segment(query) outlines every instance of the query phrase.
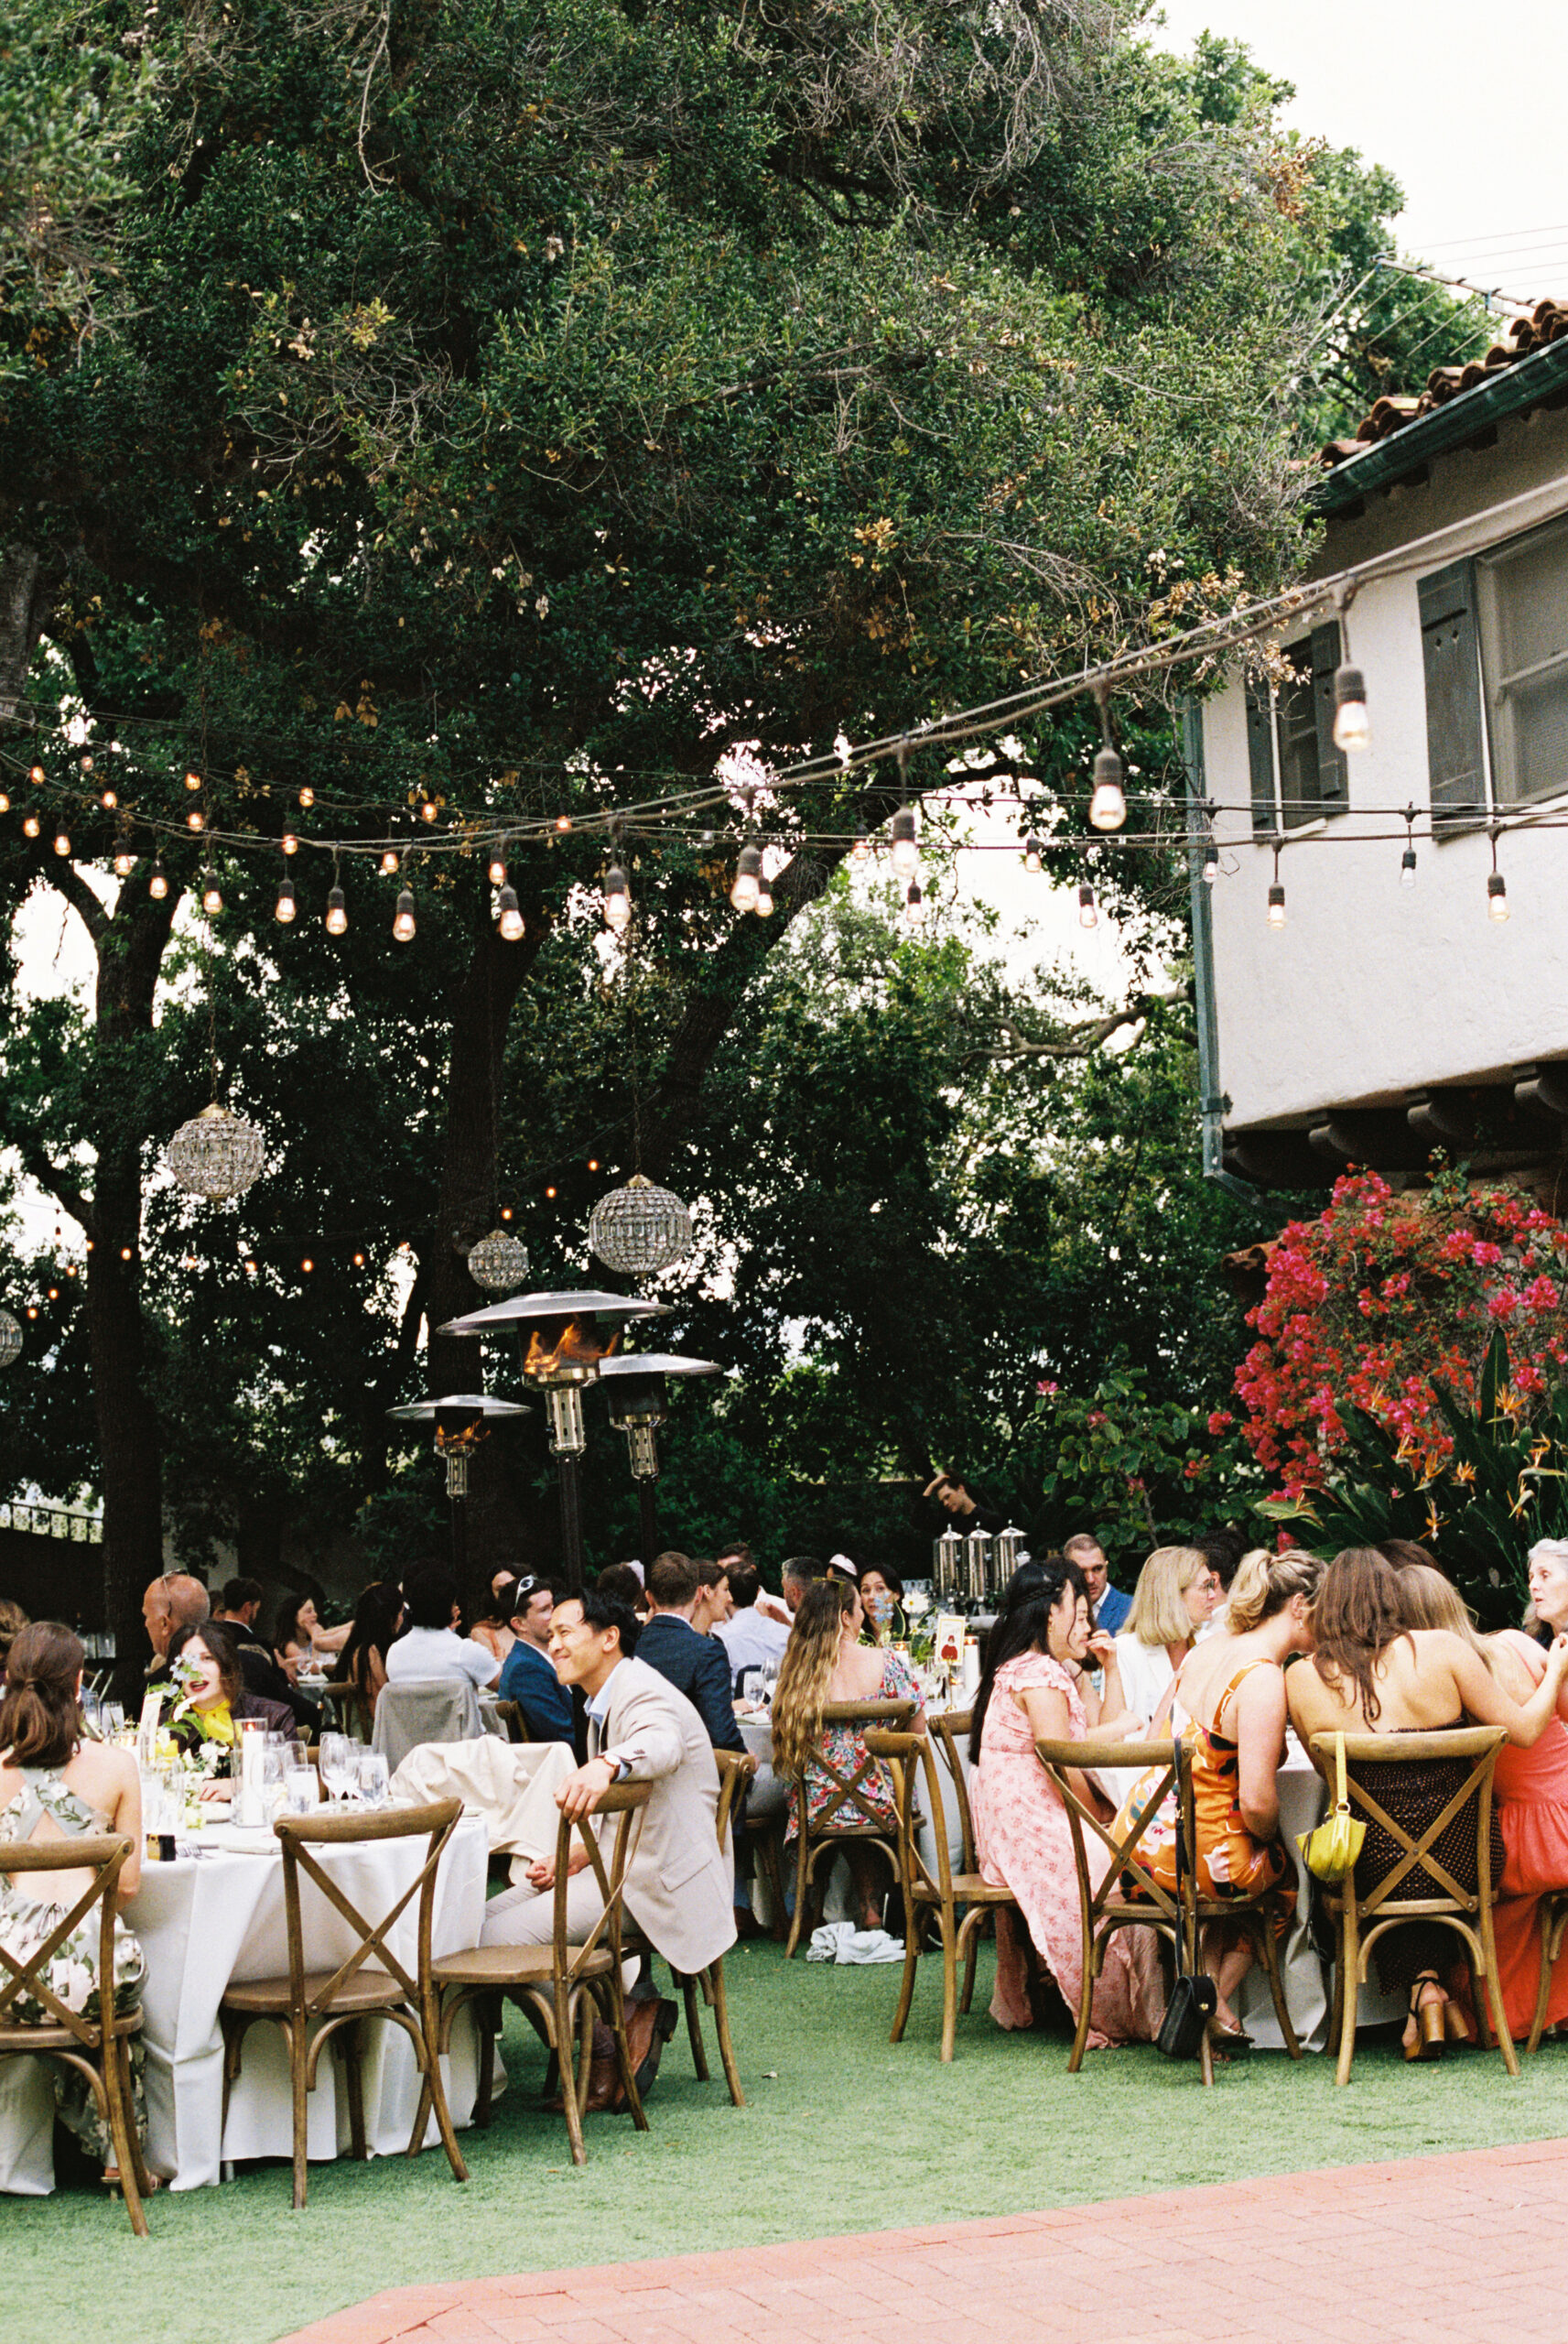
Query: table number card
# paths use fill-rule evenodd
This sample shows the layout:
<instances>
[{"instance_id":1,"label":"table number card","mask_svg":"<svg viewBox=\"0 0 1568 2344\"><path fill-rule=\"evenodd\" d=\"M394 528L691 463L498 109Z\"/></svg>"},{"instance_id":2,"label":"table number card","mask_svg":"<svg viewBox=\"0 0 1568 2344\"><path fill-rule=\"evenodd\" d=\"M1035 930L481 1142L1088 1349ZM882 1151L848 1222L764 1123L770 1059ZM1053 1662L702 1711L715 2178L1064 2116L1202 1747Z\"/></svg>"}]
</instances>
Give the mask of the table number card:
<instances>
[{"instance_id":1,"label":"table number card","mask_svg":"<svg viewBox=\"0 0 1568 2344\"><path fill-rule=\"evenodd\" d=\"M160 1725L165 1691L159 1688L149 1688L145 1696L137 1729L137 1756L139 1765L151 1766L156 1763L157 1738Z\"/></svg>"},{"instance_id":2,"label":"table number card","mask_svg":"<svg viewBox=\"0 0 1568 2344\"><path fill-rule=\"evenodd\" d=\"M938 1663L950 1668L957 1668L961 1664L964 1646L964 1622L961 1615L938 1614L935 1632L934 1656Z\"/></svg>"}]
</instances>

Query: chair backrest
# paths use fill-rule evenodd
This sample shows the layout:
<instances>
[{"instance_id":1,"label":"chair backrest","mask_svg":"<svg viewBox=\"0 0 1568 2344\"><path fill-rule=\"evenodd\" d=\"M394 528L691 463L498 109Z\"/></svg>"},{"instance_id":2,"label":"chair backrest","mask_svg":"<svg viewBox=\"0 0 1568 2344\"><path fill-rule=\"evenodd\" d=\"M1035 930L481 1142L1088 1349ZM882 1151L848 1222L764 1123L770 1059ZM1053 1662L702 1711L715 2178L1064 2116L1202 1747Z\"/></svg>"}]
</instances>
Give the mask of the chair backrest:
<instances>
[{"instance_id":1,"label":"chair backrest","mask_svg":"<svg viewBox=\"0 0 1568 2344\"><path fill-rule=\"evenodd\" d=\"M759 1769L756 1756L716 1749L714 1754L719 1772L719 1791L716 1812L716 1824L719 1844L721 1851L729 1847L734 1811Z\"/></svg>"},{"instance_id":2,"label":"chair backrest","mask_svg":"<svg viewBox=\"0 0 1568 2344\"><path fill-rule=\"evenodd\" d=\"M899 1825L899 1860L901 1877L909 1889L946 1904L953 1897L951 1866L946 1832L942 1823L943 1810L937 1760L930 1734L871 1728L864 1735L868 1751L875 1757L892 1765ZM934 1878L921 1852L914 1801L916 1785L923 1776L932 1810L938 1870Z\"/></svg>"},{"instance_id":3,"label":"chair backrest","mask_svg":"<svg viewBox=\"0 0 1568 2344\"><path fill-rule=\"evenodd\" d=\"M514 1744L521 1744L529 1739L520 1705L514 1699L497 1699L495 1704L496 1713L509 1742Z\"/></svg>"},{"instance_id":4,"label":"chair backrest","mask_svg":"<svg viewBox=\"0 0 1568 2344\"><path fill-rule=\"evenodd\" d=\"M868 1751L846 1775L819 1745L809 1762L814 1772L827 1777L831 1786L826 1805L807 1824L809 1803L804 1773L795 1775L801 1829L813 1837L836 1831L872 1831L885 1836L887 1825L866 1796L868 1785L881 1785L878 1771L881 1762ZM915 1710L913 1699L878 1699L823 1705L822 1728L847 1726L863 1737L867 1729L880 1727L897 1731L906 1728Z\"/></svg>"},{"instance_id":5,"label":"chair backrest","mask_svg":"<svg viewBox=\"0 0 1568 2344\"><path fill-rule=\"evenodd\" d=\"M91 1883L42 1942L24 1959L14 1956L0 1938L0 2026L16 2027L31 2024L67 2028L85 2049L96 2049L104 2030L114 2031L113 1992L108 1984L114 1977L114 1894L123 1865L133 1850L129 1837L102 1835L0 1842L0 1875L25 1876L90 1871ZM98 1976L106 1988L100 1995L100 2023L91 2023L65 2004L48 1982L49 1965L60 1947L96 1905L100 1907ZM46 2014L41 2021L23 2021L15 2014L23 1995L38 2002Z\"/></svg>"},{"instance_id":6,"label":"chair backrest","mask_svg":"<svg viewBox=\"0 0 1568 2344\"><path fill-rule=\"evenodd\" d=\"M1381 1827L1400 1851L1398 1861L1375 1888L1357 1901L1363 1917L1452 1909L1470 1915L1480 1910L1483 1889L1489 1901L1491 1872L1490 1834L1496 1757L1506 1737L1501 1727L1480 1727L1422 1732L1345 1735L1347 1796L1352 1815ZM1415 1833L1396 1819L1359 1776L1362 1766L1416 1766L1471 1762L1458 1786L1439 1811ZM1475 1818L1477 1889L1468 1889L1434 1851L1436 1842L1473 1803ZM1333 1784L1336 1735L1320 1732L1312 1737L1310 1750L1315 1763ZM1398 1896L1399 1887L1419 1868L1442 1885L1442 1894Z\"/></svg>"},{"instance_id":7,"label":"chair backrest","mask_svg":"<svg viewBox=\"0 0 1568 2344\"><path fill-rule=\"evenodd\" d=\"M282 1850L291 1999L297 2021L330 2011L336 1995L374 1955L376 1968L393 1976L416 2007L429 1971L433 1907L438 1862L463 1812L461 1800L450 1799L416 1807L279 1819L274 1828ZM365 1916L347 1895L330 1869L319 1862L314 1850L324 1847L376 1842L418 1836L428 1839L424 1863L398 1897L377 1920ZM308 1996L300 1894L300 1874L308 1879L355 1934L353 1947L336 1970ZM416 1974L412 1977L389 1943L389 1934L416 1894L418 1897Z\"/></svg>"},{"instance_id":8,"label":"chair backrest","mask_svg":"<svg viewBox=\"0 0 1568 2344\"><path fill-rule=\"evenodd\" d=\"M1169 1737L1158 1741L1121 1742L1103 1735L1076 1740L1036 1739L1035 1753L1067 1810L1086 1928L1090 1937L1106 1912L1125 1904L1149 1905L1149 1925L1181 1937L1186 1966L1196 1965L1195 1836L1190 1753ZM1119 1838L1115 1827L1121 1811L1108 1827L1079 1796L1071 1775L1100 1768L1130 1769L1152 1778L1144 1805ZM1144 1844L1175 1789L1176 1818L1183 1839L1182 1893L1180 1897L1151 1870L1151 1855ZM1088 1867L1085 1827L1108 1853L1109 1861L1096 1887Z\"/></svg>"},{"instance_id":9,"label":"chair backrest","mask_svg":"<svg viewBox=\"0 0 1568 2344\"><path fill-rule=\"evenodd\" d=\"M972 1723L972 1711L928 1711L927 1722L942 1763L950 1778L960 1826L962 1855L960 1870L972 1874L979 1867L965 1761Z\"/></svg>"},{"instance_id":10,"label":"chair backrest","mask_svg":"<svg viewBox=\"0 0 1568 2344\"><path fill-rule=\"evenodd\" d=\"M387 1758L389 1774L394 1774L412 1749L426 1743L477 1739L483 1731L476 1693L470 1680L462 1676L389 1683L383 1688L376 1704L372 1747Z\"/></svg>"},{"instance_id":11,"label":"chair backrest","mask_svg":"<svg viewBox=\"0 0 1568 2344\"><path fill-rule=\"evenodd\" d=\"M557 1829L553 1910L553 1958L557 1973L571 1986L602 1939L617 1969L621 1966L625 1873L653 1786L646 1781L612 1784L597 1802L593 1814L573 1821L563 1813ZM574 1829L586 1851L601 1895L603 1910L585 1938L575 1946L569 1938L568 1922L568 1873ZM600 1822L605 1818L618 1818L606 1863Z\"/></svg>"}]
</instances>

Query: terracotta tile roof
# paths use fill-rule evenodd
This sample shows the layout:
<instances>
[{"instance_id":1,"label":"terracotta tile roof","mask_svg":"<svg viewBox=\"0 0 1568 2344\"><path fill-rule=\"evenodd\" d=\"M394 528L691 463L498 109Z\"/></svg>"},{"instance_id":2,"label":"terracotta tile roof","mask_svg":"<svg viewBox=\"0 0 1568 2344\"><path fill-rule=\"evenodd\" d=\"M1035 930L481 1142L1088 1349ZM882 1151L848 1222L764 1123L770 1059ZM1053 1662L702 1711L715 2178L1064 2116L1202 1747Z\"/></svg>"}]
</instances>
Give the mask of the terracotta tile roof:
<instances>
[{"instance_id":1,"label":"terracotta tile roof","mask_svg":"<svg viewBox=\"0 0 1568 2344\"><path fill-rule=\"evenodd\" d=\"M1388 438L1553 342L1568 338L1568 299L1561 304L1550 298L1541 301L1530 314L1513 320L1506 340L1496 343L1482 357L1463 366L1438 367L1430 374L1425 388L1418 395L1379 397L1353 437L1334 440L1322 448L1320 461L1328 470L1364 453L1368 446Z\"/></svg>"}]
</instances>

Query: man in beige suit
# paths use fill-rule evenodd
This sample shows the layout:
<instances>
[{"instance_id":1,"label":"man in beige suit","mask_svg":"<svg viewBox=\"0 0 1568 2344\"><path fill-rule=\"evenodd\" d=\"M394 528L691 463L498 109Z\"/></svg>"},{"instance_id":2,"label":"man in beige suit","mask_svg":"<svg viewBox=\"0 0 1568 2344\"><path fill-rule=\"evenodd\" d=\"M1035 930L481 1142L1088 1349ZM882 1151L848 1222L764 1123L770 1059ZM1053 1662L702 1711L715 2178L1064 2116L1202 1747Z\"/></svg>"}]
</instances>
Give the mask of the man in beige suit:
<instances>
[{"instance_id":1,"label":"man in beige suit","mask_svg":"<svg viewBox=\"0 0 1568 2344\"><path fill-rule=\"evenodd\" d=\"M552 1621L548 1653L564 1685L580 1684L588 1701L590 1757L557 1787L556 1804L572 1818L593 1813L610 1785L619 1780L646 1781L654 1785L626 1869L625 1906L653 1946L676 1971L695 1974L734 1944L732 1854L719 1848L716 1827L718 1776L711 1742L697 1710L667 1680L633 1656L639 1626L629 1608L613 1597L590 1590L557 1603ZM526 1883L494 1898L487 1907L481 1943L548 1944L553 1927L554 1861L551 1856L529 1867ZM581 1940L598 1919L602 1904L585 1851L574 1844L567 1915L573 1939Z\"/></svg>"}]
</instances>

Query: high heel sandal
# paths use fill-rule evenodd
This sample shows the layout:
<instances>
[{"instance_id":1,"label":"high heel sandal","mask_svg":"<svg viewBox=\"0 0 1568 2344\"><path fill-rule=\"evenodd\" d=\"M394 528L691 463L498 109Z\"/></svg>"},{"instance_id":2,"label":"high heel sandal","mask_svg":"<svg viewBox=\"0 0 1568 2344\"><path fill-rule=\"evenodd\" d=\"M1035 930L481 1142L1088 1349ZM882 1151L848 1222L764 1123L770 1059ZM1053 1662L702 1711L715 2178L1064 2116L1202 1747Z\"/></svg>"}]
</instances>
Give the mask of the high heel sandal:
<instances>
[{"instance_id":1,"label":"high heel sandal","mask_svg":"<svg viewBox=\"0 0 1568 2344\"><path fill-rule=\"evenodd\" d=\"M1445 2013L1450 2002L1435 1975L1429 1972L1417 1977L1411 1991L1410 2012L1415 2025L1415 2040L1403 2046L1405 2061L1431 2063L1442 2059L1445 2039ZM1430 2002L1422 1999L1428 1985L1438 1989L1437 1999Z\"/></svg>"}]
</instances>

